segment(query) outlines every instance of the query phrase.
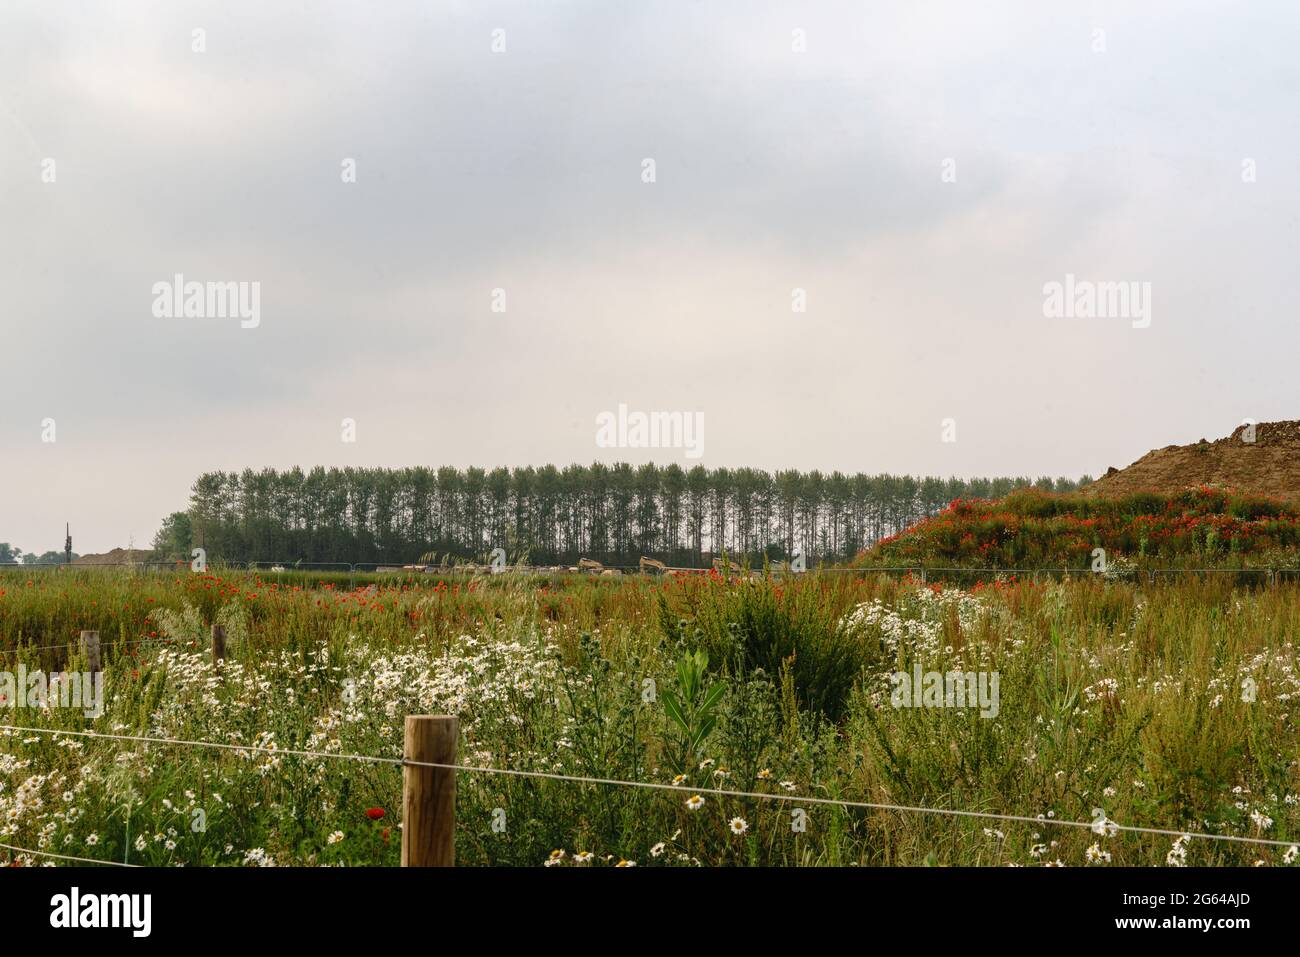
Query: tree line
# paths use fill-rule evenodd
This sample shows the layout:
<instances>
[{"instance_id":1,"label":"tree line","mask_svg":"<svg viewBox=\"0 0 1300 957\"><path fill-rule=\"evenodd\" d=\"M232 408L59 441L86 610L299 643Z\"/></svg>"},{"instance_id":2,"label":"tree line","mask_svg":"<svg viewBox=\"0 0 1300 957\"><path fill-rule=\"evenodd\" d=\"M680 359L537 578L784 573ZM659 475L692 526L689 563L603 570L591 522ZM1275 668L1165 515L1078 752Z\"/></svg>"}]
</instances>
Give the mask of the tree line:
<instances>
[{"instance_id":1,"label":"tree line","mask_svg":"<svg viewBox=\"0 0 1300 957\"><path fill-rule=\"evenodd\" d=\"M65 552L50 550L39 554L32 552L25 552L19 547L6 542L0 542L0 565L16 564L18 563L30 565L39 564L64 564L68 558ZM72 559L79 557L77 553L73 552Z\"/></svg>"},{"instance_id":2,"label":"tree line","mask_svg":"<svg viewBox=\"0 0 1300 957\"><path fill-rule=\"evenodd\" d=\"M597 463L582 465L512 468L325 468L203 473L193 484L189 511L168 516L153 545L168 557L189 557L191 547L203 546L210 560L403 563L444 558L482 561L494 548L504 548L511 563L573 564L582 556L610 564L634 564L644 555L675 565L703 566L724 552L739 561L785 560L800 552L809 561L847 559L871 544L945 508L954 498L998 498L1015 488L1032 485L1051 491L1071 491L1092 479L1010 477L968 479L789 471Z\"/></svg>"}]
</instances>

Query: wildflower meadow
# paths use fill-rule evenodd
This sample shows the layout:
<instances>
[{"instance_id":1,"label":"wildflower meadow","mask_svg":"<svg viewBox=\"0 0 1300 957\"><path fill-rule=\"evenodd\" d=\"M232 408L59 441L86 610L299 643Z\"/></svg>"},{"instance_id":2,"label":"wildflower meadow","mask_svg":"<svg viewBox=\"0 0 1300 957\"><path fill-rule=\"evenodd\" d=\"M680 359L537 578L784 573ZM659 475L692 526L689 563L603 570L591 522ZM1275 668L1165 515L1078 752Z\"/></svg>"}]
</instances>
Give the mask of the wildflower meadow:
<instances>
[{"instance_id":1,"label":"wildflower meadow","mask_svg":"<svg viewBox=\"0 0 1300 957\"><path fill-rule=\"evenodd\" d=\"M397 865L400 853L403 724L406 714L452 714L460 719L455 830L457 864L561 867L835 865L1115 866L1291 865L1300 831L1295 634L1300 626L1300 586L1284 580L1256 589L1201 576L1147 584L1098 576L1066 581L992 579L968 588L884 573L724 574L600 577L514 573L480 576L263 574L213 568L209 573L97 569L0 574L0 669L30 676L0 707L0 863L32 867L77 858L162 866ZM103 714L32 698L32 680L84 669L83 628L103 636ZM226 658L215 663L208 641L213 623L226 631ZM953 692L951 674L971 678L970 702Z\"/></svg>"}]
</instances>

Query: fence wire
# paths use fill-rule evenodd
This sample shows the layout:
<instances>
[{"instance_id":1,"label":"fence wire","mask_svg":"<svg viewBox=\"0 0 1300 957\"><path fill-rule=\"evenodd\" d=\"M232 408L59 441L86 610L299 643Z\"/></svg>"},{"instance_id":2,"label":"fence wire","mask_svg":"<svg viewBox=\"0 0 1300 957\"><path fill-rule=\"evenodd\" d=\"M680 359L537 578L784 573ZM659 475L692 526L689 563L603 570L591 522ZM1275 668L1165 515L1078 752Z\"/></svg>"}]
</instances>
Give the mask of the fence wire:
<instances>
[{"instance_id":1,"label":"fence wire","mask_svg":"<svg viewBox=\"0 0 1300 957\"><path fill-rule=\"evenodd\" d=\"M1091 821L1076 821L1038 816L1015 815L990 812L902 805L766 792L751 792L717 788L684 787L679 785L467 765L412 761L405 758L335 753L252 745L242 745L181 739L0 725L2 731L73 736L152 744L301 757L448 770L460 772L542 779L591 785L614 786L743 799L776 801L791 804L827 805L846 808L887 811L1089 829L1098 834L1131 833L1289 848L1295 847L1297 842L1235 835L1223 835L1120 824L1104 818Z\"/></svg>"},{"instance_id":2,"label":"fence wire","mask_svg":"<svg viewBox=\"0 0 1300 957\"><path fill-rule=\"evenodd\" d=\"M1061 827L1087 828L1099 834L1130 833L1289 848L1297 847L1296 842L1255 837L1194 832L1120 824L1112 821L1069 821L1061 819L970 810L893 804L765 792L751 792L717 788L691 788L670 784L456 764L418 762L397 758L166 738L0 725L0 731L72 736L161 745L428 768L479 774L532 778L590 785L624 787L745 799L999 821ZM956 568L919 566L819 567L803 573L782 569L773 572L780 576L825 572L853 574L915 574L925 580L930 574L984 577L1055 574L1137 579L1144 575L1153 585L1161 575L1209 574L1267 575L1270 582L1300 576L1300 568L1163 568L1116 570L1109 573L1082 568ZM250 563L224 563L212 571L325 572L379 574L405 572L430 576L481 575L484 569L429 566L407 567L410 563L324 563L254 562ZM602 569L655 577L663 574L754 573L750 569L668 566L648 572L637 565L605 565L600 569L572 571L548 566L507 566L501 573L552 575L573 574L597 577ZM0 847L12 852L89 864L133 868L128 863L64 855L0 843ZM184 563L101 563L70 566L76 569L117 568L189 570ZM80 647L79 641L0 650L0 655ZM0 562L0 569L60 569L66 564L21 565ZM175 639L155 638L117 642L113 646L177 643Z\"/></svg>"}]
</instances>

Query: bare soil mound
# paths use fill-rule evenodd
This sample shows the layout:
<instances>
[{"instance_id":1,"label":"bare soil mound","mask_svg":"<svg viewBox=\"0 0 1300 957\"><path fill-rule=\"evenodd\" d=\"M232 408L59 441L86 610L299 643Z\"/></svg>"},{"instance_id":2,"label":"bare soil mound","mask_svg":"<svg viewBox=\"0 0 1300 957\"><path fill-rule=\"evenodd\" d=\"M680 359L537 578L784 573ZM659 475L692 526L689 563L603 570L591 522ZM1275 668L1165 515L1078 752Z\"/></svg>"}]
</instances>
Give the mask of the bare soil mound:
<instances>
[{"instance_id":1,"label":"bare soil mound","mask_svg":"<svg viewBox=\"0 0 1300 957\"><path fill-rule=\"evenodd\" d=\"M1184 446L1172 445L1151 451L1124 470L1110 468L1105 475L1084 489L1090 493L1111 496L1141 491L1180 492L1191 486L1212 485L1247 493L1284 498L1300 498L1300 421L1281 421L1254 425L1254 442L1248 441L1247 425L1239 426L1229 437Z\"/></svg>"},{"instance_id":2,"label":"bare soil mound","mask_svg":"<svg viewBox=\"0 0 1300 957\"><path fill-rule=\"evenodd\" d=\"M154 559L154 551L148 550L115 548L106 553L82 555L73 560L73 565L108 565L137 563L150 561Z\"/></svg>"}]
</instances>

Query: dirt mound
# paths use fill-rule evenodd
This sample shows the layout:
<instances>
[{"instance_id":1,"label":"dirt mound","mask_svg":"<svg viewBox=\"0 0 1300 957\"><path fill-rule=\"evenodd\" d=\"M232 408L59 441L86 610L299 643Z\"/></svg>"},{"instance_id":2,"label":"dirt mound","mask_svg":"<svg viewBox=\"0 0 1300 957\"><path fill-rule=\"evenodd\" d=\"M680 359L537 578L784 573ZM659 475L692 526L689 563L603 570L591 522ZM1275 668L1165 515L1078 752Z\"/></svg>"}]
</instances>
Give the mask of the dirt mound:
<instances>
[{"instance_id":1,"label":"dirt mound","mask_svg":"<svg viewBox=\"0 0 1300 957\"><path fill-rule=\"evenodd\" d=\"M73 565L105 565L139 563L154 560L154 551L148 550L115 548L106 553L82 555L73 560Z\"/></svg>"},{"instance_id":2,"label":"dirt mound","mask_svg":"<svg viewBox=\"0 0 1300 957\"><path fill-rule=\"evenodd\" d=\"M1173 445L1152 451L1125 469L1110 468L1104 476L1085 488L1087 492L1106 495L1120 495L1138 491L1180 492L1190 486L1210 485L1228 488L1241 492L1284 498L1300 498L1300 420L1255 424L1253 442L1249 441L1248 426L1239 426L1229 437L1182 446Z\"/></svg>"}]
</instances>

